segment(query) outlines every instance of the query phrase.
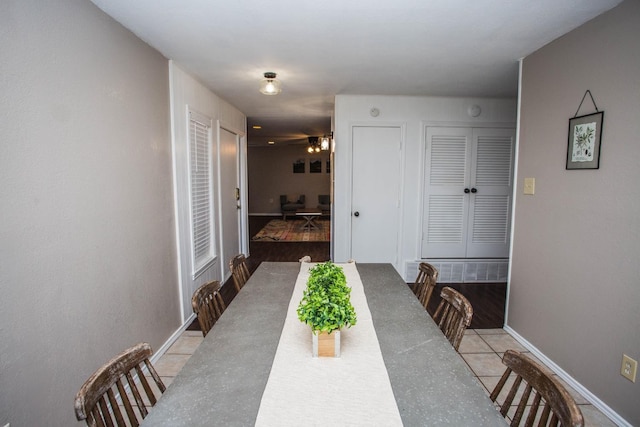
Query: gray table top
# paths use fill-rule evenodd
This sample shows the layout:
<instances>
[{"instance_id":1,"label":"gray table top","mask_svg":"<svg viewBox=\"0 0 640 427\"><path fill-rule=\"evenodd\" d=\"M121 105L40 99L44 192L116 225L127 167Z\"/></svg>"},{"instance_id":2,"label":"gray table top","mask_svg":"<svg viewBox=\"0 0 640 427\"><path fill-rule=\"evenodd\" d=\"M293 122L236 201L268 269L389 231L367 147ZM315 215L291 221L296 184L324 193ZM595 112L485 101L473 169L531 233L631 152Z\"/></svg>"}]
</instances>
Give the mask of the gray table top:
<instances>
[{"instance_id":1,"label":"gray table top","mask_svg":"<svg viewBox=\"0 0 640 427\"><path fill-rule=\"evenodd\" d=\"M254 425L275 354L300 265L296 263L263 262L224 313L144 421L143 426L249 426ZM465 363L445 338L391 264L357 264L383 357L404 426L502 426L507 425Z\"/></svg>"}]
</instances>

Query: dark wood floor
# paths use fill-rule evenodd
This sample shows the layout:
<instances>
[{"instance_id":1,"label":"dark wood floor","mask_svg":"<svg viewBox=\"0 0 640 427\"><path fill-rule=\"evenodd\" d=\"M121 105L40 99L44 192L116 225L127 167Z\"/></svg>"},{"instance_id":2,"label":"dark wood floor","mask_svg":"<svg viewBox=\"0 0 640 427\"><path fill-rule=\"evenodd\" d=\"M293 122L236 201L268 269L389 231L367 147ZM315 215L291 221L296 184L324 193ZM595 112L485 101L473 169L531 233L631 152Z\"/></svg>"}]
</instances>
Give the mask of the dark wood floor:
<instances>
[{"instance_id":1,"label":"dark wood floor","mask_svg":"<svg viewBox=\"0 0 640 427\"><path fill-rule=\"evenodd\" d=\"M433 314L440 299L440 289L444 286L450 286L459 291L468 298L474 309L474 316L470 327L476 329L501 328L504 323L504 316L506 296L506 284L485 283L479 284L474 283L470 284L438 284L428 308L429 313ZM250 241L250 255L247 260L248 268L252 274L262 261L295 262L305 255L309 255L314 263L330 260L330 244L326 242L280 242ZM254 235L273 217L249 216L249 223L250 236ZM223 297L228 304L235 296L235 289L230 280L223 287ZM189 328L198 329L197 322Z\"/></svg>"}]
</instances>

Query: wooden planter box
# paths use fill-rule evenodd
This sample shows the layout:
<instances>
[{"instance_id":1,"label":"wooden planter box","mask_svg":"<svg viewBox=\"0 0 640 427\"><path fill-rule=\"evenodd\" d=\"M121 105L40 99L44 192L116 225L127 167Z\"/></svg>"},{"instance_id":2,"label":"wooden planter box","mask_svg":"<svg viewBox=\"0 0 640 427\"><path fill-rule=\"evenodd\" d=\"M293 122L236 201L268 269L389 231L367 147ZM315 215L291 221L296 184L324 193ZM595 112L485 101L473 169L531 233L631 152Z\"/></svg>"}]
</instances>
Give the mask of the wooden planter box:
<instances>
[{"instance_id":1,"label":"wooden planter box","mask_svg":"<svg viewBox=\"0 0 640 427\"><path fill-rule=\"evenodd\" d=\"M312 331L313 353L313 357L340 357L340 331L335 331L330 334L323 332L319 332L315 334Z\"/></svg>"}]
</instances>

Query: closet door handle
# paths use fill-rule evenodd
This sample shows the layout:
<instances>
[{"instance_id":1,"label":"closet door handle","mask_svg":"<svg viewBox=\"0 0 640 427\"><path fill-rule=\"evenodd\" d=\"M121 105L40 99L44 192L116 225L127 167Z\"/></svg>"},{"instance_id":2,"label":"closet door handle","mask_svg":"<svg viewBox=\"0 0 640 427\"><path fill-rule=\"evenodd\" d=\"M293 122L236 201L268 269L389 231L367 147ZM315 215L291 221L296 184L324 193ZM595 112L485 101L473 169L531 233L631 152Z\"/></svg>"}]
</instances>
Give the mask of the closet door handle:
<instances>
[{"instance_id":1,"label":"closet door handle","mask_svg":"<svg viewBox=\"0 0 640 427\"><path fill-rule=\"evenodd\" d=\"M471 191L471 193L477 193L478 190L476 188L472 188Z\"/></svg>"},{"instance_id":2,"label":"closet door handle","mask_svg":"<svg viewBox=\"0 0 640 427\"><path fill-rule=\"evenodd\" d=\"M355 212L354 213L353 215L356 217L359 217L360 213L357 211Z\"/></svg>"},{"instance_id":3,"label":"closet door handle","mask_svg":"<svg viewBox=\"0 0 640 427\"><path fill-rule=\"evenodd\" d=\"M470 192L469 188L465 188L464 191L464 193L468 194Z\"/></svg>"}]
</instances>

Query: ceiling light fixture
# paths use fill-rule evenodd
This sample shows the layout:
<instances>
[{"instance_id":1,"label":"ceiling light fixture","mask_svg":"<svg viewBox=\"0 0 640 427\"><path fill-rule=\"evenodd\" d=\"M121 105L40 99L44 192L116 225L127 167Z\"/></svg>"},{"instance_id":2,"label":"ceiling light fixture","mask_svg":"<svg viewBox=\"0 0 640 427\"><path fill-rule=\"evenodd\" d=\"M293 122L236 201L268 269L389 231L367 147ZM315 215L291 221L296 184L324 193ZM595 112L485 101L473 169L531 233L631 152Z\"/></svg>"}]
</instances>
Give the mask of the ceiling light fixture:
<instances>
[{"instance_id":1,"label":"ceiling light fixture","mask_svg":"<svg viewBox=\"0 0 640 427\"><path fill-rule=\"evenodd\" d=\"M310 153L319 153L321 150L319 141L319 137L315 136L309 136L308 138L309 146L306 150Z\"/></svg>"},{"instance_id":2,"label":"ceiling light fixture","mask_svg":"<svg viewBox=\"0 0 640 427\"><path fill-rule=\"evenodd\" d=\"M310 153L318 153L321 151L326 151L330 149L333 141L333 132L325 135L321 137L313 136L308 137L309 146L306 150Z\"/></svg>"},{"instance_id":3,"label":"ceiling light fixture","mask_svg":"<svg viewBox=\"0 0 640 427\"><path fill-rule=\"evenodd\" d=\"M260 84L260 89L259 89L262 94L269 95L275 95L279 94L282 90L280 81L276 79L276 73L272 72L264 72L264 78Z\"/></svg>"}]
</instances>

